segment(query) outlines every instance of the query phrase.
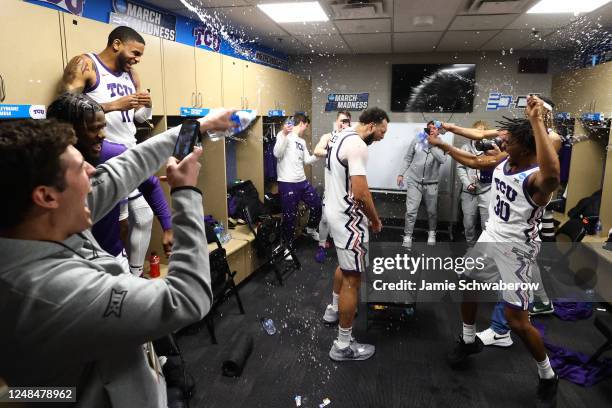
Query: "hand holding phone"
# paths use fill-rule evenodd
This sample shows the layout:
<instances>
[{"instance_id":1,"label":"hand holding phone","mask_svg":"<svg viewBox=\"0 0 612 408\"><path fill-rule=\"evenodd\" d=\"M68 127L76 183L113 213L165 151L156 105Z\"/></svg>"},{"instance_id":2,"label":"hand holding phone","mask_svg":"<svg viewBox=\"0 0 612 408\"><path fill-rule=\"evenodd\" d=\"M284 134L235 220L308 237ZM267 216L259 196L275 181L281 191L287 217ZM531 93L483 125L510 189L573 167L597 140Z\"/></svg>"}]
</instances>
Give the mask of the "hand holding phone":
<instances>
[{"instance_id":1,"label":"hand holding phone","mask_svg":"<svg viewBox=\"0 0 612 408\"><path fill-rule=\"evenodd\" d=\"M194 147L201 142L200 124L198 120L188 119L181 126L181 127L174 150L173 155L178 161L182 160L193 151Z\"/></svg>"}]
</instances>

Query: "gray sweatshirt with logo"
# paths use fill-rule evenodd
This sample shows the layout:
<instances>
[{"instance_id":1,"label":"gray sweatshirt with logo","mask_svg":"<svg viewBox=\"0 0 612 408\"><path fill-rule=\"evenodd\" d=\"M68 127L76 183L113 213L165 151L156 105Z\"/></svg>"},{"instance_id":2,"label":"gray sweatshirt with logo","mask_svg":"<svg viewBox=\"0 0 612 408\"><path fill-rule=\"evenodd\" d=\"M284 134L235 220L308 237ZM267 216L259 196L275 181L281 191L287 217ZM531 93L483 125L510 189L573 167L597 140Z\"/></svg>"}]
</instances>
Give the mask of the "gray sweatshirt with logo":
<instances>
[{"instance_id":1,"label":"gray sweatshirt with logo","mask_svg":"<svg viewBox=\"0 0 612 408\"><path fill-rule=\"evenodd\" d=\"M419 183L434 183L439 181L439 171L440 167L446 160L446 156L440 148L431 146L427 143L423 144L419 143L418 136L413 139L409 145L403 160L402 165L398 174L404 176L413 181Z\"/></svg>"},{"instance_id":2,"label":"gray sweatshirt with logo","mask_svg":"<svg viewBox=\"0 0 612 408\"><path fill-rule=\"evenodd\" d=\"M78 407L167 407L165 379L158 371L156 357L145 350L144 344L201 319L209 312L212 299L207 243L204 231L202 197L196 190L180 189L172 193L174 244L166 278L147 280L123 273L115 258L102 250L89 230L71 236L61 243L0 238L0 375L9 386L72 386L77 387ZM156 136L99 166L91 181L92 190L87 198L94 223L102 217L120 200L161 167L172 153L178 132L176 128Z\"/></svg>"}]
</instances>

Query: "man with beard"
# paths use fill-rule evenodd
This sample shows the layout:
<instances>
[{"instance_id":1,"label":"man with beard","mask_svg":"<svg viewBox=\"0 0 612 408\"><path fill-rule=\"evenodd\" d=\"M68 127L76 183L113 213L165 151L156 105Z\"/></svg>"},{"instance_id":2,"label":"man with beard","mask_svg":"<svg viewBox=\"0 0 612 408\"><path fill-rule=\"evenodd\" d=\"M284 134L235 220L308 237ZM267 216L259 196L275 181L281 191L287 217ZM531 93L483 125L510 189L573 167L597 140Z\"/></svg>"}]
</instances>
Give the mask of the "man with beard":
<instances>
[{"instance_id":1,"label":"man with beard","mask_svg":"<svg viewBox=\"0 0 612 408\"><path fill-rule=\"evenodd\" d=\"M367 146L384 138L389 120L387 112L375 107L363 112L359 118L359 124L334 135L329 141L325 166L325 206L331 234L334 238L339 263L334 276L333 292L339 294L337 316L335 320L339 320L339 329L338 338L333 343L329 355L332 360L339 361L364 360L369 358L376 352L373 345L357 343L352 337L352 327L357 306L361 277L368 265L368 222L375 234L382 230L382 225L374 205L367 181L366 172L368 151ZM331 314L328 307L323 318L327 321L333 321Z\"/></svg>"},{"instance_id":2,"label":"man with beard","mask_svg":"<svg viewBox=\"0 0 612 408\"><path fill-rule=\"evenodd\" d=\"M138 63L144 52L145 42L141 35L129 27L119 26L109 34L106 48L98 54L93 53L83 54L75 57L67 64L63 77L63 91L86 94L101 105L106 117L106 126L105 133L108 140L114 143L118 143L128 148L133 148L136 144L136 129L134 121L144 122L152 117L152 101L149 93L142 90L139 77L133 66ZM138 276L142 274L144 262L150 238L153 216L153 212L140 192L136 190L130 194L126 203L121 206L120 220L129 219L128 255L131 272ZM172 245L172 235L167 232L164 237L165 245Z\"/></svg>"},{"instance_id":3,"label":"man with beard","mask_svg":"<svg viewBox=\"0 0 612 408\"><path fill-rule=\"evenodd\" d=\"M102 107L86 95L82 94L76 95L65 93L55 100L48 108L47 117L71 124L74 128L77 138L76 147L83 156L86 162L94 166L104 163L111 158L119 155L127 150L125 146L105 140L105 134L106 120ZM130 272L124 244L120 237L119 214L121 205L117 204L110 212L92 226L92 233L103 249L115 257L124 268L125 272ZM160 223L165 235L172 234L171 214L157 177L153 175L146 179L139 187L144 197L151 206ZM171 245L162 240L166 256L170 255Z\"/></svg>"}]
</instances>

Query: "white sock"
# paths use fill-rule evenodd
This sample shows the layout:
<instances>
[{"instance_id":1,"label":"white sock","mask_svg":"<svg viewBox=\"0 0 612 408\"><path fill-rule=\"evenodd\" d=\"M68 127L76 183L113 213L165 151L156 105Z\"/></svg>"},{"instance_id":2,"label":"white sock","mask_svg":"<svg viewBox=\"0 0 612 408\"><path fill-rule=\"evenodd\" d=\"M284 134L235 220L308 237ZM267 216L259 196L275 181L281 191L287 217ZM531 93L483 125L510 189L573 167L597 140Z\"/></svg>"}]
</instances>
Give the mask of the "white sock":
<instances>
[{"instance_id":1,"label":"white sock","mask_svg":"<svg viewBox=\"0 0 612 408\"><path fill-rule=\"evenodd\" d=\"M555 374L551 366L548 356L546 356L545 360L541 361L542 362L537 362L538 370L538 374L541 379L549 379L553 378Z\"/></svg>"},{"instance_id":2,"label":"white sock","mask_svg":"<svg viewBox=\"0 0 612 408\"><path fill-rule=\"evenodd\" d=\"M352 336L352 327L348 328L343 328L339 326L339 332L337 342L337 346L342 349L349 346Z\"/></svg>"},{"instance_id":3,"label":"white sock","mask_svg":"<svg viewBox=\"0 0 612 408\"><path fill-rule=\"evenodd\" d=\"M464 343L469 344L474 342L476 333L475 325L470 325L463 323L463 334L462 336Z\"/></svg>"},{"instance_id":4,"label":"white sock","mask_svg":"<svg viewBox=\"0 0 612 408\"><path fill-rule=\"evenodd\" d=\"M332 306L337 312L338 308L339 294L337 294L334 292L332 292Z\"/></svg>"}]
</instances>

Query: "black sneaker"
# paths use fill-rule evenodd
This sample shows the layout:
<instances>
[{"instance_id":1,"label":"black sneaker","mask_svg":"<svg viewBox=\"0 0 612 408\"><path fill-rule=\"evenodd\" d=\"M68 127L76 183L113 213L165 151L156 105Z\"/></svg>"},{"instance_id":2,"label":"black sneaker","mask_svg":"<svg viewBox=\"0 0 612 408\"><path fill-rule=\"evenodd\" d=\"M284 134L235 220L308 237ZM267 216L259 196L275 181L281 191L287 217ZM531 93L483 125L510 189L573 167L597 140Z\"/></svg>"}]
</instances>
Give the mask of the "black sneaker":
<instances>
[{"instance_id":1,"label":"black sneaker","mask_svg":"<svg viewBox=\"0 0 612 408\"><path fill-rule=\"evenodd\" d=\"M556 373L553 378L549 379L544 379L540 378L537 390L537 394L536 405L539 408L549 408L556 407L556 397L559 379L558 375Z\"/></svg>"},{"instance_id":2,"label":"black sneaker","mask_svg":"<svg viewBox=\"0 0 612 408\"><path fill-rule=\"evenodd\" d=\"M460 335L456 347L452 351L447 354L447 360L449 365L454 368L462 364L466 359L469 355L478 353L482 351L484 346L482 342L478 336L475 336L475 342L466 344Z\"/></svg>"}]
</instances>

